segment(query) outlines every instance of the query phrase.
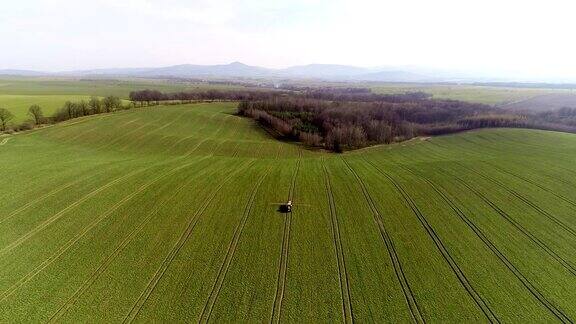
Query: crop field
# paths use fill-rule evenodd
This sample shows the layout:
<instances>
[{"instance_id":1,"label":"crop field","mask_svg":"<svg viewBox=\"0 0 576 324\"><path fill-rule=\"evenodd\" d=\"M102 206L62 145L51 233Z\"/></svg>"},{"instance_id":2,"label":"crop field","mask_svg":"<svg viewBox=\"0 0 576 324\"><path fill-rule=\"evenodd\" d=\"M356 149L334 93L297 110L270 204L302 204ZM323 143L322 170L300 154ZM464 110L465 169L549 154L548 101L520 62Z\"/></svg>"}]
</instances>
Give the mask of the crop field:
<instances>
[{"instance_id":1,"label":"crop field","mask_svg":"<svg viewBox=\"0 0 576 324\"><path fill-rule=\"evenodd\" d=\"M30 119L28 108L32 105L36 104L41 106L45 116L51 116L68 101L89 100L90 96L104 97L112 95L124 99L128 99L130 91L147 89L151 88L167 92L172 92L188 90L204 90L208 88L213 89L237 89L238 87L223 85L210 85L199 83L179 83L160 80L147 80L143 79L133 80L88 80L82 80L71 78L55 78L5 77L0 79L0 108L6 108L15 115L14 123L18 124Z\"/></svg>"},{"instance_id":2,"label":"crop field","mask_svg":"<svg viewBox=\"0 0 576 324\"><path fill-rule=\"evenodd\" d=\"M31 105L38 105L42 107L43 113L47 116L52 116L56 111L62 107L66 101L72 101L89 100L90 96L72 95L0 95L0 107L3 108L9 109L15 117L14 122L19 123L31 118L28 114L28 110Z\"/></svg>"},{"instance_id":3,"label":"crop field","mask_svg":"<svg viewBox=\"0 0 576 324\"><path fill-rule=\"evenodd\" d=\"M78 119L0 139L0 322L356 322L576 322L576 135L521 129L493 129L425 139L337 154L308 150L296 144L273 139L254 122L234 115L235 103L218 103L147 107ZM295 202L291 213L279 213L279 205L288 200Z\"/></svg>"},{"instance_id":4,"label":"crop field","mask_svg":"<svg viewBox=\"0 0 576 324\"><path fill-rule=\"evenodd\" d=\"M530 99L547 94L574 94L573 90L540 89L538 88L518 88L496 87L473 85L423 84L394 84L370 85L375 93L392 94L402 92L420 91L432 94L434 99L448 99L474 102L499 106L510 104Z\"/></svg>"}]
</instances>

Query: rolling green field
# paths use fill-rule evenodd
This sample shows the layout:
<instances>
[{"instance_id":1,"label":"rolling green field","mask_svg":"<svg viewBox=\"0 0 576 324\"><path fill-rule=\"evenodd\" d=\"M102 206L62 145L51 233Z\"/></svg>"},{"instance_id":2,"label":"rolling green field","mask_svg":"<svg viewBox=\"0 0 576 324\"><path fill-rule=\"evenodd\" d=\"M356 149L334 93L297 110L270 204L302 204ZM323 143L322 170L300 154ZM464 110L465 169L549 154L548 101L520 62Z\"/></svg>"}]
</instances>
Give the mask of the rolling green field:
<instances>
[{"instance_id":1,"label":"rolling green field","mask_svg":"<svg viewBox=\"0 0 576 324\"><path fill-rule=\"evenodd\" d=\"M123 79L117 80L93 79L31 77L2 77L0 81L0 108L9 109L15 116L14 123L18 124L30 119L26 112L31 104L39 104L43 109L45 115L50 116L67 101L87 100L91 96L103 97L112 95L128 100L129 93L136 90L153 89L165 92L170 92L213 89L228 90L246 89L237 85L220 85L203 83L183 82L155 79ZM313 86L328 86L347 87L354 86L369 87L376 93L394 94L399 92L420 91L432 94L435 99L451 99L495 105L502 105L519 102L545 94L568 94L574 92L568 90L508 88L464 85L420 84L396 84L392 83L370 84L322 83L310 81L306 82L302 81L302 85Z\"/></svg>"},{"instance_id":2,"label":"rolling green field","mask_svg":"<svg viewBox=\"0 0 576 324\"><path fill-rule=\"evenodd\" d=\"M572 322L576 320L576 135L532 130L508 129L484 130L370 148L340 155L309 151L295 144L274 140L252 121L235 116L235 103L142 108L73 120L50 127L0 139L0 322L231 322ZM293 213L279 213L279 203L294 200Z\"/></svg>"}]
</instances>

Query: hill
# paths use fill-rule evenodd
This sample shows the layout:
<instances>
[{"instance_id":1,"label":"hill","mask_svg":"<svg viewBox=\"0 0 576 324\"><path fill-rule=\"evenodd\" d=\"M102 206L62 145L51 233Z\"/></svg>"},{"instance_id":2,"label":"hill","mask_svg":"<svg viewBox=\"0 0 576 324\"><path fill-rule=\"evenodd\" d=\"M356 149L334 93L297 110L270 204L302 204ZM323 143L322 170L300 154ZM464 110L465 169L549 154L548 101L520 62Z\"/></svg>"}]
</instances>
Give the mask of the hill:
<instances>
[{"instance_id":1,"label":"hill","mask_svg":"<svg viewBox=\"0 0 576 324\"><path fill-rule=\"evenodd\" d=\"M380 146L341 155L310 151L291 143L275 141L252 121L233 115L236 104L217 103L143 108L79 119L0 140L0 322L37 322L204 321L219 322L242 321L401 322L531 322L574 321L576 317L576 207L574 159L576 155L576 135L516 129L489 130L432 138L421 138L395 145ZM292 213L279 213L279 204L288 200L295 202Z\"/></svg>"},{"instance_id":2,"label":"hill","mask_svg":"<svg viewBox=\"0 0 576 324\"><path fill-rule=\"evenodd\" d=\"M278 78L315 79L328 80L402 82L423 82L442 81L443 79L430 75L420 74L409 71L385 68L365 68L352 66L331 64L313 64L298 66L294 66L282 69L274 69L247 65L240 62L234 62L229 64L211 65L203 65L185 64L152 68L148 67L136 68L117 68L82 70L53 73L34 72L30 71L0 70L0 75L40 76L99 77L122 77L157 78L161 77L176 78L267 78L274 79ZM454 80L453 76L444 80Z\"/></svg>"}]
</instances>

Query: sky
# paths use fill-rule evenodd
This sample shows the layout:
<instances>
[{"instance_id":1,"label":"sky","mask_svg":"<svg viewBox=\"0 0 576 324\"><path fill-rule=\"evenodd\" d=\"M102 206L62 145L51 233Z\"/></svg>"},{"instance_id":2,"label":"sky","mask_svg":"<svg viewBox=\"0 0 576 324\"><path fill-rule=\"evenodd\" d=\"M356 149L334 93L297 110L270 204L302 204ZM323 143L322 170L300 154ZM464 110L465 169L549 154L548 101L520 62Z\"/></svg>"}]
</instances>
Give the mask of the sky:
<instances>
[{"instance_id":1,"label":"sky","mask_svg":"<svg viewBox=\"0 0 576 324\"><path fill-rule=\"evenodd\" d=\"M290 1L254 0L21 0L0 2L0 69L24 69L48 71L122 67L153 67L180 64L222 64L238 61L248 64L275 68L314 63L341 64L371 67L380 66L416 66L488 73L496 72L539 77L576 78L576 0L566 0L433 0L294 0Z\"/></svg>"}]
</instances>

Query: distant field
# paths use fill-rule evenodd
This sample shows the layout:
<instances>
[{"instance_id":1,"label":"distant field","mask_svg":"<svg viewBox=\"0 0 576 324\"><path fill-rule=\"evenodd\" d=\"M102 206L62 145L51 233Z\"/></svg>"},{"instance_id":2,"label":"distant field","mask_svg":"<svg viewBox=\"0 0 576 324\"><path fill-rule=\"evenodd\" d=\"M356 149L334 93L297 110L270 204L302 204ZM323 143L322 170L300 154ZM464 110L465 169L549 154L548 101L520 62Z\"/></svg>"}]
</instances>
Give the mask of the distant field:
<instances>
[{"instance_id":1,"label":"distant field","mask_svg":"<svg viewBox=\"0 0 576 324\"><path fill-rule=\"evenodd\" d=\"M188 84L176 83L160 80L89 80L42 78L2 78L0 82L0 108L5 108L11 111L15 116L14 123L20 123L28 119L27 111L30 105L37 104L41 106L46 116L50 116L68 100L72 101L87 100L92 95L102 97L113 95L127 100L130 92L136 90L153 89L170 92L199 89L238 89L238 86L234 86L199 84Z\"/></svg>"},{"instance_id":2,"label":"distant field","mask_svg":"<svg viewBox=\"0 0 576 324\"><path fill-rule=\"evenodd\" d=\"M31 118L28 114L28 109L31 105L36 104L41 106L45 116L50 116L60 108L61 108L66 101L73 101L88 100L91 96L71 95L0 95L0 108L5 108L10 110L15 116L14 122L19 123Z\"/></svg>"},{"instance_id":3,"label":"distant field","mask_svg":"<svg viewBox=\"0 0 576 324\"><path fill-rule=\"evenodd\" d=\"M560 93L569 92L570 90L536 89L516 88L491 87L481 86L459 85L429 85L423 84L419 85L403 84L388 84L380 86L372 86L373 91L377 93L395 93L407 91L421 91L432 94L434 98L443 99L450 99L481 103L493 105L501 105L532 98L539 95L550 93Z\"/></svg>"},{"instance_id":4,"label":"distant field","mask_svg":"<svg viewBox=\"0 0 576 324\"><path fill-rule=\"evenodd\" d=\"M554 110L566 107L571 108L576 108L576 93L560 93L539 95L528 99L519 101L503 106L505 108L513 110L524 110L540 112Z\"/></svg>"},{"instance_id":5,"label":"distant field","mask_svg":"<svg viewBox=\"0 0 576 324\"><path fill-rule=\"evenodd\" d=\"M233 115L235 104L215 104L141 108L79 119L0 140L0 322L330 322L574 322L576 318L576 173L576 135L532 130L502 129L478 131L375 147L341 155L310 151L294 144L274 140L250 120ZM279 203L294 200L293 213L278 213Z\"/></svg>"},{"instance_id":6,"label":"distant field","mask_svg":"<svg viewBox=\"0 0 576 324\"><path fill-rule=\"evenodd\" d=\"M154 89L165 92L172 92L197 89L235 89L239 88L238 86L212 85L201 83L180 83L161 80L146 80L142 79L126 80L100 80L61 78L62 79L48 78L0 78L0 95L10 94L13 95L86 95L107 96L111 95L123 98L128 98L130 91L149 89Z\"/></svg>"}]
</instances>

